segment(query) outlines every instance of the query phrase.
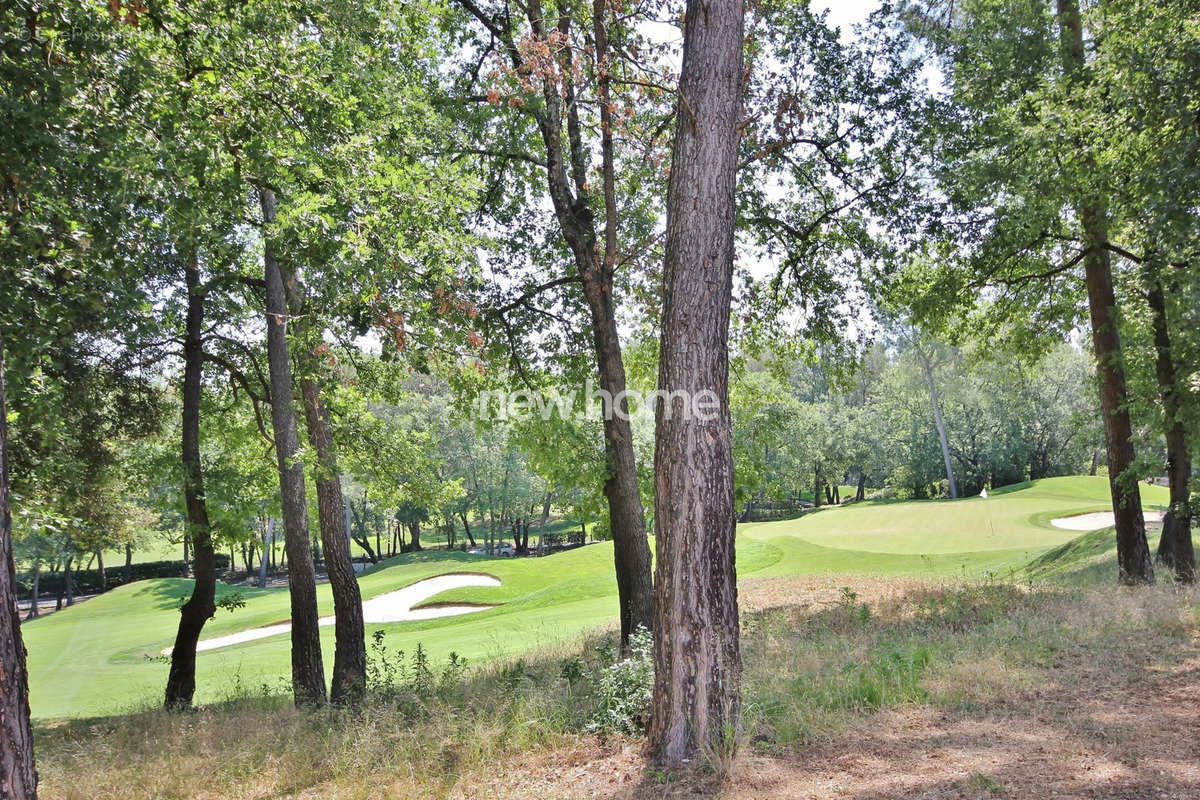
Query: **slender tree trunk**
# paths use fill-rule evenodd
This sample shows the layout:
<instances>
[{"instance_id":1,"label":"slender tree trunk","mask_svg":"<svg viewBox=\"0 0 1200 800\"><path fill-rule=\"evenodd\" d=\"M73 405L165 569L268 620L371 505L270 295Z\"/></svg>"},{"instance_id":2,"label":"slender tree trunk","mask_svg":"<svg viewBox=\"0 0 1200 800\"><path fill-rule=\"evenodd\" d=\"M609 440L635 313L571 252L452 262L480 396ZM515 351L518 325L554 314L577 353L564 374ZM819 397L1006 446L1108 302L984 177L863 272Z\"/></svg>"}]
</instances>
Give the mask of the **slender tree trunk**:
<instances>
[{"instance_id":1,"label":"slender tree trunk","mask_svg":"<svg viewBox=\"0 0 1200 800\"><path fill-rule=\"evenodd\" d=\"M60 581L58 589L56 593L56 602L55 611L60 611L63 606L63 602L65 591L65 581ZM64 568L66 562L64 560Z\"/></svg>"},{"instance_id":2,"label":"slender tree trunk","mask_svg":"<svg viewBox=\"0 0 1200 800\"><path fill-rule=\"evenodd\" d=\"M33 739L30 718L26 653L22 638L16 594L16 575L13 555L9 481L9 464L4 375L4 341L0 333L0 797L9 800L24 800L36 798L37 776L34 762Z\"/></svg>"},{"instance_id":3,"label":"slender tree trunk","mask_svg":"<svg viewBox=\"0 0 1200 800\"><path fill-rule=\"evenodd\" d=\"M271 390L273 430L280 478L282 512L291 604L292 676L295 703L300 706L324 704L326 697L324 673L318 623L314 565L308 528L306 493L293 397L293 385L287 328L288 310L283 276L271 246L269 228L275 217L275 196L271 190L262 187L259 192L264 224L264 254L268 359Z\"/></svg>"},{"instance_id":4,"label":"slender tree trunk","mask_svg":"<svg viewBox=\"0 0 1200 800\"><path fill-rule=\"evenodd\" d=\"M460 513L460 517L464 527L464 531L471 547L475 548L478 546L474 537L468 521L468 515L465 511Z\"/></svg>"},{"instance_id":5,"label":"slender tree trunk","mask_svg":"<svg viewBox=\"0 0 1200 800\"><path fill-rule=\"evenodd\" d=\"M608 476L603 489L608 503L618 589L623 647L627 645L629 635L639 627L651 628L654 620L653 603L652 563L638 481L632 431L625 402L626 376L617 324L613 281L617 258L617 211L611 113L608 38L609 12L605 0L593 0L593 31L596 50L598 95L601 117L601 165L605 210L603 259L597 258L595 225L591 215L570 215L583 223L571 239L591 316L593 340L601 387L614 402L603 423Z\"/></svg>"},{"instance_id":6,"label":"slender tree trunk","mask_svg":"<svg viewBox=\"0 0 1200 800\"><path fill-rule=\"evenodd\" d=\"M184 575L186 577L190 577L192 572L191 567L190 544L189 535L185 532L183 539L183 547Z\"/></svg>"},{"instance_id":7,"label":"slender tree trunk","mask_svg":"<svg viewBox=\"0 0 1200 800\"><path fill-rule=\"evenodd\" d=\"M347 505L354 527L359 532L354 537L355 542L365 551L372 564L378 564L379 556L371 546L367 527L368 515L365 495L361 515L355 512L353 503L348 501ZM378 537L376 537L376 547L378 547Z\"/></svg>"},{"instance_id":8,"label":"slender tree trunk","mask_svg":"<svg viewBox=\"0 0 1200 800\"><path fill-rule=\"evenodd\" d=\"M64 570L64 589L67 607L73 606L74 602L74 585L72 579L72 569L71 569L73 558L68 554Z\"/></svg>"},{"instance_id":9,"label":"slender tree trunk","mask_svg":"<svg viewBox=\"0 0 1200 800\"><path fill-rule=\"evenodd\" d=\"M865 500L865 495L866 481L867 477L865 473L861 472L858 477L857 488L855 498L857 501L861 501Z\"/></svg>"},{"instance_id":10,"label":"slender tree trunk","mask_svg":"<svg viewBox=\"0 0 1200 800\"><path fill-rule=\"evenodd\" d=\"M364 624L361 593L354 570L345 523L344 504L328 411L322 402L319 388L314 380L307 378L301 381L310 444L316 453L318 465L317 487L321 533L325 556L325 565L329 578L335 606L335 657L330 697L334 703L360 703L365 691L366 667Z\"/></svg>"},{"instance_id":11,"label":"slender tree trunk","mask_svg":"<svg viewBox=\"0 0 1200 800\"><path fill-rule=\"evenodd\" d=\"M263 535L263 554L260 558L258 582L260 588L266 588L267 584L267 575L274 548L274 518L268 515Z\"/></svg>"},{"instance_id":12,"label":"slender tree trunk","mask_svg":"<svg viewBox=\"0 0 1200 800\"><path fill-rule=\"evenodd\" d=\"M305 373L300 381L307 426L308 441L316 455L317 467L316 483L320 532L324 553L324 565L329 579L335 607L335 654L330 695L334 704L359 703L364 697L366 685L366 661L364 624L361 594L354 569L346 520L346 513L329 412L323 401L320 387L315 377L320 368L318 357L312 348L314 331L310 324L298 327L309 339L298 359ZM304 313L303 291L293 275L289 274L287 282L289 308L298 316Z\"/></svg>"},{"instance_id":13,"label":"slender tree trunk","mask_svg":"<svg viewBox=\"0 0 1200 800\"><path fill-rule=\"evenodd\" d=\"M1108 220L1103 197L1079 197L1079 214L1085 252L1084 263L1102 412L1106 431L1110 488L1116 525L1119 581L1126 584L1151 583L1155 580L1147 542L1139 489L1135 476L1127 472L1135 459L1123 361L1116 317L1116 304L1109 253L1106 249ZM1064 72L1078 83L1084 80L1085 59L1084 40L1078 0L1057 0Z\"/></svg>"},{"instance_id":14,"label":"slender tree trunk","mask_svg":"<svg viewBox=\"0 0 1200 800\"><path fill-rule=\"evenodd\" d=\"M41 615L39 614L40 564L34 564L31 585L31 604L29 613L26 619L36 618Z\"/></svg>"},{"instance_id":15,"label":"slender tree trunk","mask_svg":"<svg viewBox=\"0 0 1200 800\"><path fill-rule=\"evenodd\" d=\"M97 567L100 579L101 593L106 592L108 588L107 583L107 577L104 563L102 550L96 550Z\"/></svg>"},{"instance_id":16,"label":"slender tree trunk","mask_svg":"<svg viewBox=\"0 0 1200 800\"><path fill-rule=\"evenodd\" d=\"M921 360L930 395L930 399L934 416L936 430L947 476L951 498L955 499L959 497L957 481L955 476L950 448L940 402L940 394L937 388L932 361L918 346L918 353Z\"/></svg>"},{"instance_id":17,"label":"slender tree trunk","mask_svg":"<svg viewBox=\"0 0 1200 800\"><path fill-rule=\"evenodd\" d=\"M609 13L603 1L593 0L596 76L601 122L602 179L606 217L602 255L589 196L587 165L590 153L581 131L572 70L565 68L561 85L553 81L544 82L542 107L535 115L546 153L547 189L564 239L571 252L589 309L594 353L601 387L615 401L619 413L605 414L604 429L607 475L603 490L609 506L623 645L632 629L653 624L653 594L650 554L638 481L631 426L625 412L626 377L616 319L613 277L617 259L617 212L609 87L607 29ZM525 11L535 36L547 39L546 16L540 0L530 0ZM570 14L558 18L558 34L569 44ZM472 3L460 0L462 6L492 28L495 24ZM562 121L567 120L565 141Z\"/></svg>"},{"instance_id":18,"label":"slender tree trunk","mask_svg":"<svg viewBox=\"0 0 1200 800\"><path fill-rule=\"evenodd\" d=\"M819 463L814 469L814 479L813 506L819 508L822 504L822 490L824 482L821 473Z\"/></svg>"},{"instance_id":19,"label":"slender tree trunk","mask_svg":"<svg viewBox=\"0 0 1200 800\"><path fill-rule=\"evenodd\" d=\"M133 550L131 543L126 543L125 548L125 563L123 569L123 582L126 586L132 582Z\"/></svg>"},{"instance_id":20,"label":"slender tree trunk","mask_svg":"<svg viewBox=\"0 0 1200 800\"><path fill-rule=\"evenodd\" d=\"M658 389L661 393L683 391L691 402L691 410L660 394L656 410L655 486L657 533L655 683L648 742L657 761L676 766L702 748L729 748L740 722L740 654L734 550L734 487L728 391L728 335L734 254L736 163L741 105L744 4L739 0L689 0L686 9L683 59L667 208L667 232ZM702 393L710 394L713 403L701 403Z\"/></svg>"},{"instance_id":21,"label":"slender tree trunk","mask_svg":"<svg viewBox=\"0 0 1200 800\"><path fill-rule=\"evenodd\" d=\"M1155 267L1147 267L1145 271L1149 286L1147 296L1152 316L1156 354L1156 373L1163 407L1164 431L1167 449L1167 471L1170 495L1170 507L1164 516L1162 533L1157 554L1159 559L1173 571L1177 580L1183 583L1195 583L1195 558L1191 527L1190 484L1192 465L1180 399L1182 393L1171 340L1164 292L1160 277Z\"/></svg>"},{"instance_id":22,"label":"slender tree trunk","mask_svg":"<svg viewBox=\"0 0 1200 800\"><path fill-rule=\"evenodd\" d=\"M198 264L192 257L184 267L188 298L184 351L184 375L181 456L184 478L183 487L187 517L187 531L185 535L185 553L189 537L194 544L195 578L191 596L180 609L180 616L165 693L165 706L171 710L191 707L195 689L196 647L204 625L215 613L215 561L205 497L200 445L200 412L203 362L204 295L199 283L200 277Z\"/></svg>"}]
</instances>

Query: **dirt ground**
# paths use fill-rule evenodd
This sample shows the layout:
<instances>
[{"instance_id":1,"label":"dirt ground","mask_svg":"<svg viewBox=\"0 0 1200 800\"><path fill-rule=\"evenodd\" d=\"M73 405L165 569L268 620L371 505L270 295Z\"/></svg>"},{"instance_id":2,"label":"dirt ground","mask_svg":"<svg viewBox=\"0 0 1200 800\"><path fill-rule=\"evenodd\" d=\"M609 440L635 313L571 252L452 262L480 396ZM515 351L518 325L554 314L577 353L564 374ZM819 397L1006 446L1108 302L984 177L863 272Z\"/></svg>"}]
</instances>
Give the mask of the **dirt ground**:
<instances>
[{"instance_id":1,"label":"dirt ground","mask_svg":"<svg viewBox=\"0 0 1200 800\"><path fill-rule=\"evenodd\" d=\"M1153 640L1067 654L1037 686L982 708L957 710L915 705L859 715L845 730L795 752L769 753L751 743L724 780L702 773L670 777L650 770L638 744L588 740L565 750L527 755L508 764L492 781L471 786L467 798L597 798L639 800L652 798L805 799L831 798L929 800L980 800L987 798L1154 800L1200 800L1200 639L1166 645Z\"/></svg>"}]
</instances>

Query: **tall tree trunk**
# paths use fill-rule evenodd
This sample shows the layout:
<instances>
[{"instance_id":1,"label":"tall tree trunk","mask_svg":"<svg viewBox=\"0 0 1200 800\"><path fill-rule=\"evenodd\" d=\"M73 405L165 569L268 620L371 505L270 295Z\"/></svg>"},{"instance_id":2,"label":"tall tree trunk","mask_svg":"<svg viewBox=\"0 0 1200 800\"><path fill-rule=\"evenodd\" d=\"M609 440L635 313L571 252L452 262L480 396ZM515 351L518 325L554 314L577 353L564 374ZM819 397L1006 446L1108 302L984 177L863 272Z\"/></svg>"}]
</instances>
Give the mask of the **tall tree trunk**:
<instances>
[{"instance_id":1,"label":"tall tree trunk","mask_svg":"<svg viewBox=\"0 0 1200 800\"><path fill-rule=\"evenodd\" d=\"M131 543L125 543L125 563L123 569L123 582L126 586L132 582L133 550Z\"/></svg>"},{"instance_id":2,"label":"tall tree trunk","mask_svg":"<svg viewBox=\"0 0 1200 800\"><path fill-rule=\"evenodd\" d=\"M325 569L329 579L335 607L335 654L330 695L334 704L359 703L365 695L366 681L365 635L361 593L353 566L346 512L329 412L323 401L320 386L315 378L321 368L312 341L317 333L310 324L297 327L307 336L299 360L305 373L300 381L307 426L308 441L316 455L317 464L316 487L318 498L318 514ZM304 314L304 292L294 275L289 274L286 285L289 307L298 317Z\"/></svg>"},{"instance_id":3,"label":"tall tree trunk","mask_svg":"<svg viewBox=\"0 0 1200 800\"><path fill-rule=\"evenodd\" d=\"M215 561L205 497L200 445L200 409L202 388L204 308L205 296L199 284L200 277L198 264L193 256L185 266L185 278L188 294L188 306L185 327L181 457L184 477L183 486L187 518L187 531L185 535L185 552L189 538L194 545L195 578L191 596L180 609L180 616L165 693L165 707L172 709L191 707L195 689L196 647L204 625L215 613Z\"/></svg>"},{"instance_id":4,"label":"tall tree trunk","mask_svg":"<svg viewBox=\"0 0 1200 800\"><path fill-rule=\"evenodd\" d=\"M1136 476L1127 472L1135 459L1123 361L1116 317L1116 304L1109 253L1106 248L1108 220L1103 198L1092 195L1078 198L1080 223L1083 231L1084 263L1102 412L1106 431L1109 479L1116 526L1119 580L1123 584L1150 583L1154 581L1153 567L1145 533L1144 519ZM1057 0L1064 71L1074 81L1083 83L1085 66L1084 38L1078 0ZM1081 93L1085 87L1077 86L1076 93Z\"/></svg>"},{"instance_id":5,"label":"tall tree trunk","mask_svg":"<svg viewBox=\"0 0 1200 800\"><path fill-rule=\"evenodd\" d=\"M64 589L66 600L66 606L71 607L74 603L74 584L72 578L72 571L71 567L73 559L72 555L68 555L66 561L64 571Z\"/></svg>"},{"instance_id":6,"label":"tall tree trunk","mask_svg":"<svg viewBox=\"0 0 1200 800\"><path fill-rule=\"evenodd\" d=\"M344 503L328 411L322 402L318 385L314 380L307 378L301 381L308 431L308 439L316 454L318 466L317 487L321 534L325 556L325 564L334 600L335 614L335 658L332 677L331 698L334 703L359 703L365 693L366 665L364 624L361 594L354 569L345 522Z\"/></svg>"},{"instance_id":7,"label":"tall tree trunk","mask_svg":"<svg viewBox=\"0 0 1200 800\"><path fill-rule=\"evenodd\" d=\"M474 537L468 521L468 515L465 511L460 513L460 517L464 527L464 531L471 547L475 548L478 546Z\"/></svg>"},{"instance_id":8,"label":"tall tree trunk","mask_svg":"<svg viewBox=\"0 0 1200 800\"><path fill-rule=\"evenodd\" d=\"M40 571L40 564L34 564L31 582L31 604L27 619L36 618L40 616L39 609Z\"/></svg>"},{"instance_id":9,"label":"tall tree trunk","mask_svg":"<svg viewBox=\"0 0 1200 800\"><path fill-rule=\"evenodd\" d=\"M951 498L955 499L959 497L957 481L953 467L953 463L940 401L940 394L937 388L932 361L918 346L918 353L921 360L930 395L930 399L934 416L936 430L947 476Z\"/></svg>"},{"instance_id":10,"label":"tall tree trunk","mask_svg":"<svg viewBox=\"0 0 1200 800\"><path fill-rule=\"evenodd\" d=\"M654 622L652 564L637 474L632 431L625 402L626 376L617 324L613 281L618 254L616 189L611 112L608 37L609 7L605 0L593 0L593 32L596 51L598 96L601 118L601 166L605 211L603 258L597 258L595 225L591 214L569 216L584 223L573 237L576 260L591 316L593 341L601 386L618 405L607 413L603 425L608 476L603 489L608 502L620 611L622 644L627 646L629 634L639 627L651 628ZM573 108L568 119L576 120ZM577 150L577 135L571 141Z\"/></svg>"},{"instance_id":11,"label":"tall tree trunk","mask_svg":"<svg viewBox=\"0 0 1200 800\"><path fill-rule=\"evenodd\" d=\"M300 706L323 704L326 698L325 682L318 622L314 565L308 528L306 493L293 397L293 385L288 338L288 309L283 276L272 249L269 228L275 217L275 197L271 189L259 188L264 226L264 261L266 288L266 319L273 430L280 479L282 512L291 604L292 675L294 702Z\"/></svg>"},{"instance_id":12,"label":"tall tree trunk","mask_svg":"<svg viewBox=\"0 0 1200 800\"><path fill-rule=\"evenodd\" d=\"M1156 267L1150 266L1145 269L1148 285L1147 297L1152 315L1156 355L1156 372L1163 409L1164 431L1167 449L1167 468L1170 496L1170 507L1164 516L1162 533L1157 554L1159 559L1174 571L1176 579L1183 583L1195 583L1195 558L1191 527L1190 484L1192 467L1181 403L1182 392L1173 352L1163 286Z\"/></svg>"},{"instance_id":13,"label":"tall tree trunk","mask_svg":"<svg viewBox=\"0 0 1200 800\"><path fill-rule=\"evenodd\" d=\"M814 468L814 479L813 502L814 507L819 508L822 504L822 490L824 482L821 473L820 465L818 463Z\"/></svg>"},{"instance_id":14,"label":"tall tree trunk","mask_svg":"<svg viewBox=\"0 0 1200 800\"><path fill-rule=\"evenodd\" d=\"M356 513L352 501L346 504L352 520L353 526L359 532L354 537L354 541L365 551L372 564L377 564L380 556L371 546L367 525L368 515L365 495L363 501L363 509L360 515ZM376 537L376 546L378 546L378 537Z\"/></svg>"},{"instance_id":15,"label":"tall tree trunk","mask_svg":"<svg viewBox=\"0 0 1200 800\"><path fill-rule=\"evenodd\" d=\"M263 554L260 558L258 580L260 588L266 588L267 584L267 575L274 548L274 518L268 515L263 534Z\"/></svg>"},{"instance_id":16,"label":"tall tree trunk","mask_svg":"<svg viewBox=\"0 0 1200 800\"><path fill-rule=\"evenodd\" d=\"M184 577L190 577L192 572L191 567L190 544L190 536L185 532L183 539L183 550L184 572Z\"/></svg>"},{"instance_id":17,"label":"tall tree trunk","mask_svg":"<svg viewBox=\"0 0 1200 800\"><path fill-rule=\"evenodd\" d=\"M616 319L613 277L617 260L617 212L613 150L607 34L609 11L603 0L593 0L596 81L601 119L602 178L606 219L602 253L590 201L587 168L590 152L580 124L572 67L563 68L563 82L544 81L542 108L534 112L546 153L545 164L548 192L564 239L571 252L589 309L594 354L601 388L625 410L626 377ZM607 413L604 424L607 476L603 489L609 507L623 644L632 630L653 625L653 593L650 555L629 419L621 414ZM541 0L530 0L524 11L535 36L543 40L549 38ZM462 7L494 31L497 24L473 2L459 0ZM557 23L561 41L569 45L571 16L563 13ZM524 59L514 47L510 54L520 62ZM574 56L568 51L562 56L568 61ZM566 118L566 139L562 128Z\"/></svg>"},{"instance_id":18,"label":"tall tree trunk","mask_svg":"<svg viewBox=\"0 0 1200 800\"><path fill-rule=\"evenodd\" d=\"M100 590L102 594L108 590L107 582L107 577L104 563L102 550L98 549L96 551L97 568L99 573L100 583Z\"/></svg>"},{"instance_id":19,"label":"tall tree trunk","mask_svg":"<svg viewBox=\"0 0 1200 800\"><path fill-rule=\"evenodd\" d=\"M693 756L700 748L733 746L728 736L739 727L741 666L734 552L734 487L728 389L728 335L734 253L736 162L741 104L744 4L739 0L688 0L685 20L684 49L667 209L667 232L658 390L662 393L684 391L696 411L701 391L714 394L714 414L682 413L678 403L660 394L656 410L655 487L657 531L655 682L648 741L656 760L671 766Z\"/></svg>"},{"instance_id":20,"label":"tall tree trunk","mask_svg":"<svg viewBox=\"0 0 1200 800\"><path fill-rule=\"evenodd\" d=\"M0 797L21 800L36 798L37 776L34 762L33 739L30 718L26 653L22 637L16 595L16 575L13 555L9 481L9 465L4 375L4 341L0 333Z\"/></svg>"},{"instance_id":21,"label":"tall tree trunk","mask_svg":"<svg viewBox=\"0 0 1200 800\"><path fill-rule=\"evenodd\" d=\"M860 501L865 500L865 495L866 481L867 477L865 473L860 471L858 478L855 500Z\"/></svg>"}]
</instances>

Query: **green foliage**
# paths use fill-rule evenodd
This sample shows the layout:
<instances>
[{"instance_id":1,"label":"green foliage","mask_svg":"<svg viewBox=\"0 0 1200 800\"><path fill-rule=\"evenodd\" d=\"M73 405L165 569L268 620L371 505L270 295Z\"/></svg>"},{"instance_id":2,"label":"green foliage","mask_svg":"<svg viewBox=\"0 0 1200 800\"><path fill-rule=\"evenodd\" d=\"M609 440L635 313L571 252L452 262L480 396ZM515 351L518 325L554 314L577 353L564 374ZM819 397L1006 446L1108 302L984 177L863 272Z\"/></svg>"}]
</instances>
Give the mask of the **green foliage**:
<instances>
[{"instance_id":1,"label":"green foliage","mask_svg":"<svg viewBox=\"0 0 1200 800\"><path fill-rule=\"evenodd\" d=\"M630 634L628 653L620 657L609 642L600 652L600 668L594 679L594 692L595 709L587 725L588 730L638 735L644 732L649 719L654 679L653 638L651 633L643 627Z\"/></svg>"}]
</instances>

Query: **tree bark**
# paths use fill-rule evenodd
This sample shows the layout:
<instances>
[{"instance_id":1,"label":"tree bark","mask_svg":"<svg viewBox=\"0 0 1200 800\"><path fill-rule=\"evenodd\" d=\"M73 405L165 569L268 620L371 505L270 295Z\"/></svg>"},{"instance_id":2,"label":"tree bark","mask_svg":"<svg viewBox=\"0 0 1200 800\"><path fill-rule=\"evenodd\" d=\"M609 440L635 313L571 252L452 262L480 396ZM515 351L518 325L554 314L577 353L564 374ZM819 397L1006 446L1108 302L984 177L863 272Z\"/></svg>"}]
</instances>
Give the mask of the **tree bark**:
<instances>
[{"instance_id":1,"label":"tree bark","mask_svg":"<svg viewBox=\"0 0 1200 800\"><path fill-rule=\"evenodd\" d=\"M287 330L288 310L283 275L273 252L268 228L274 222L276 201L272 190L260 188L259 193L264 225L264 264L266 287L266 323L272 409L272 424L280 479L282 512L291 604L292 675L294 700L298 706L321 705L327 699L318 623L314 565L308 528L306 493L293 397L293 383Z\"/></svg>"},{"instance_id":2,"label":"tree bark","mask_svg":"<svg viewBox=\"0 0 1200 800\"><path fill-rule=\"evenodd\" d=\"M617 213L608 69L607 6L602 0L593 0L596 76L601 122L602 179L606 214L603 251L598 247L599 237L589 199L587 179L588 144L581 134L572 68L564 67L562 85L546 80L543 86L543 107L535 113L546 154L547 189L564 239L570 249L589 309L593 346L600 386L625 411L626 376L616 318L613 280L617 255ZM654 619L651 560L629 419L609 412L603 424L608 475L603 488L608 505L613 542L623 648L630 632L640 626L651 627ZM535 37L546 41L548 35L541 0L531 0L525 11ZM493 31L496 24L472 3L459 2ZM563 42L569 42L570 16L562 15L557 27ZM506 42L511 56L519 61L523 59L511 38ZM568 129L565 143L563 135L563 118Z\"/></svg>"},{"instance_id":3,"label":"tree bark","mask_svg":"<svg viewBox=\"0 0 1200 800\"><path fill-rule=\"evenodd\" d=\"M101 593L106 592L108 588L107 583L107 577L104 563L102 550L99 549L96 551L97 567L100 579Z\"/></svg>"},{"instance_id":4,"label":"tree bark","mask_svg":"<svg viewBox=\"0 0 1200 800\"><path fill-rule=\"evenodd\" d=\"M344 503L328 411L322 402L319 388L314 380L307 378L301 381L310 446L315 450L318 464L317 487L321 535L324 548L326 570L329 577L335 608L335 656L331 688L331 700L335 703L359 703L364 696L366 676L365 636L361 593L354 570L345 523Z\"/></svg>"},{"instance_id":5,"label":"tree bark","mask_svg":"<svg viewBox=\"0 0 1200 800\"><path fill-rule=\"evenodd\" d=\"M468 515L465 511L460 513L460 517L464 527L464 531L471 547L474 548L478 546L474 537L468 521Z\"/></svg>"},{"instance_id":6,"label":"tree bark","mask_svg":"<svg viewBox=\"0 0 1200 800\"><path fill-rule=\"evenodd\" d=\"M258 582L260 588L266 588L267 584L267 576L268 570L274 549L274 518L268 515L263 535L263 553L260 558Z\"/></svg>"},{"instance_id":7,"label":"tree bark","mask_svg":"<svg viewBox=\"0 0 1200 800\"><path fill-rule=\"evenodd\" d=\"M940 402L940 395L937 389L932 362L918 344L917 351L921 360L929 391L936 429L952 499L957 499L959 495L946 428Z\"/></svg>"},{"instance_id":8,"label":"tree bark","mask_svg":"<svg viewBox=\"0 0 1200 800\"><path fill-rule=\"evenodd\" d=\"M740 653L734 547L734 488L728 388L728 336L734 253L736 163L741 105L744 4L739 0L688 0L683 59L668 198L659 383L660 392L684 391L693 402L705 390L715 395L715 414L684 413L679 403L659 394L656 410L655 473L657 537L655 683L648 743L657 762L675 766L702 749L730 747L740 720Z\"/></svg>"},{"instance_id":9,"label":"tree bark","mask_svg":"<svg viewBox=\"0 0 1200 800\"><path fill-rule=\"evenodd\" d=\"M353 525L359 532L353 536L354 540L366 553L372 564L377 564L379 560L379 555L371 545L367 525L367 519L366 496L363 500L363 508L361 515L355 512L353 502L348 502L347 506L350 514ZM375 542L378 547L378 535Z\"/></svg>"},{"instance_id":10,"label":"tree bark","mask_svg":"<svg viewBox=\"0 0 1200 800\"><path fill-rule=\"evenodd\" d=\"M1102 198L1094 195L1078 198L1080 224L1083 231L1084 264L1102 413L1105 423L1110 489L1116 525L1119 581L1124 584L1153 583L1153 568L1145 533L1144 519L1136 476L1127 473L1135 458L1122 353L1116 318L1116 304L1109 253L1106 248L1108 228L1107 212ZM1082 23L1077 0L1057 0L1064 71L1073 81L1084 81L1085 57Z\"/></svg>"},{"instance_id":11,"label":"tree bark","mask_svg":"<svg viewBox=\"0 0 1200 800\"><path fill-rule=\"evenodd\" d=\"M133 549L131 543L126 543L125 548L125 562L123 570L123 582L125 586L132 582Z\"/></svg>"},{"instance_id":12,"label":"tree bark","mask_svg":"<svg viewBox=\"0 0 1200 800\"><path fill-rule=\"evenodd\" d=\"M31 582L31 601L30 610L26 618L29 619L40 617L39 608L40 570L40 564L34 564Z\"/></svg>"},{"instance_id":13,"label":"tree bark","mask_svg":"<svg viewBox=\"0 0 1200 800\"><path fill-rule=\"evenodd\" d=\"M74 586L72 580L72 572L71 567L73 559L73 555L68 555L65 561L63 590L66 600L66 606L71 607L74 603Z\"/></svg>"},{"instance_id":14,"label":"tree bark","mask_svg":"<svg viewBox=\"0 0 1200 800\"><path fill-rule=\"evenodd\" d=\"M1164 517L1157 557L1173 571L1177 580L1186 584L1195 583L1195 558L1191 527L1190 484L1192 466L1181 402L1182 389L1175 362L1162 283L1156 267L1148 265L1145 269L1148 286L1147 297L1152 316L1156 356L1156 373L1163 409L1164 432L1167 449L1167 471L1170 495L1170 507Z\"/></svg>"},{"instance_id":15,"label":"tree bark","mask_svg":"<svg viewBox=\"0 0 1200 800\"><path fill-rule=\"evenodd\" d=\"M316 455L317 466L316 487L318 498L318 514L325 569L329 579L335 607L335 656L330 693L331 702L357 704L364 698L366 686L366 661L364 623L361 594L353 564L343 495L329 412L323 401L321 389L315 377L320 369L317 353L312 349L314 330L308 323L298 328L308 335L299 358L304 374L300 381L309 443ZM305 310L304 292L293 274L288 274L285 286L289 307L295 315L302 316Z\"/></svg>"},{"instance_id":16,"label":"tree bark","mask_svg":"<svg viewBox=\"0 0 1200 800\"><path fill-rule=\"evenodd\" d=\"M189 537L193 544L194 571L195 577L191 596L180 609L180 616L165 693L165 706L171 710L191 707L195 689L196 647L204 625L215 613L215 561L205 497L200 447L200 412L203 361L204 294L199 284L199 266L192 257L185 266L185 280L188 293L188 305L185 327L181 457L184 477L184 492L188 529L185 535L185 552Z\"/></svg>"},{"instance_id":17,"label":"tree bark","mask_svg":"<svg viewBox=\"0 0 1200 800\"><path fill-rule=\"evenodd\" d=\"M9 481L9 464L4 375L4 340L0 333L0 797L13 800L36 799L37 777L34 759L32 730L30 720L28 678L26 666L26 652L22 637L16 595L16 575L13 555Z\"/></svg>"}]
</instances>

